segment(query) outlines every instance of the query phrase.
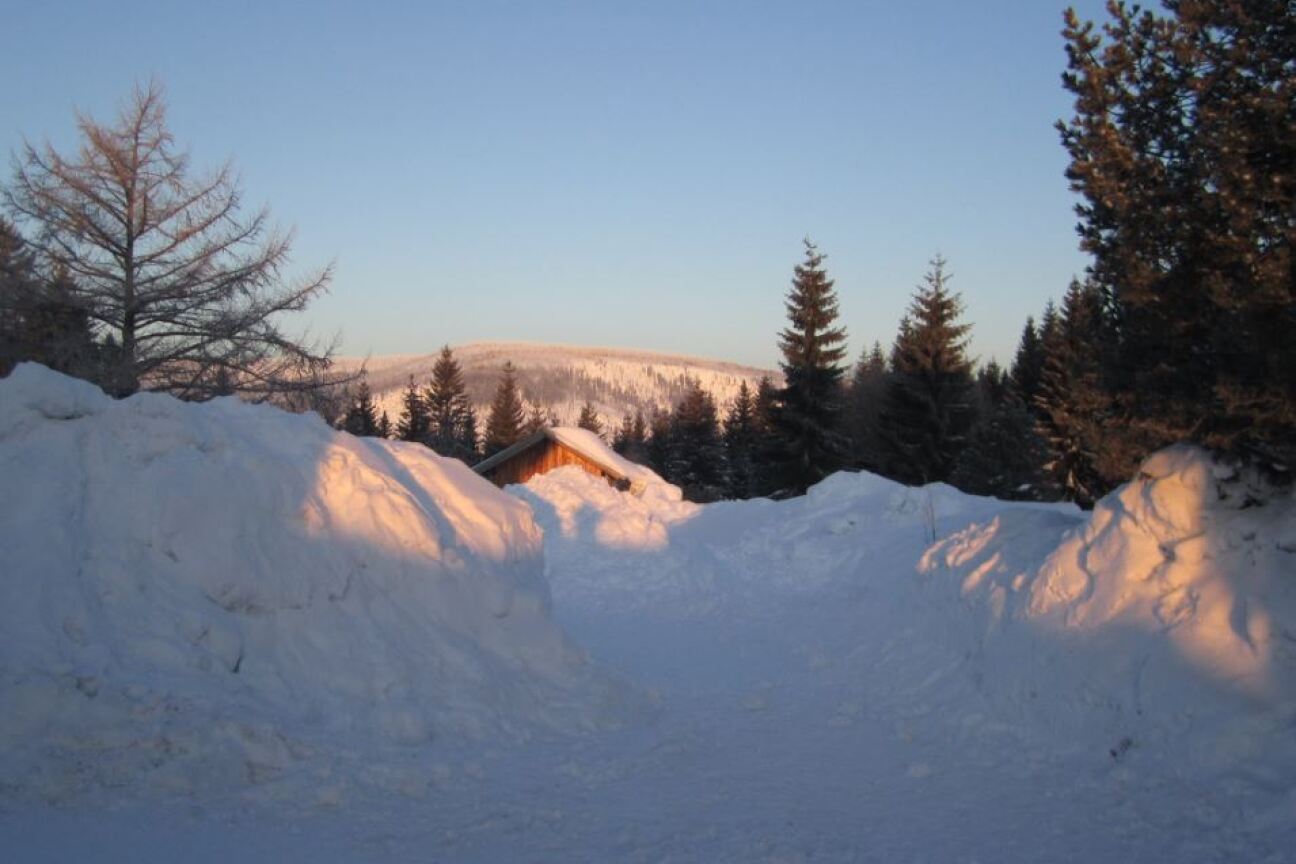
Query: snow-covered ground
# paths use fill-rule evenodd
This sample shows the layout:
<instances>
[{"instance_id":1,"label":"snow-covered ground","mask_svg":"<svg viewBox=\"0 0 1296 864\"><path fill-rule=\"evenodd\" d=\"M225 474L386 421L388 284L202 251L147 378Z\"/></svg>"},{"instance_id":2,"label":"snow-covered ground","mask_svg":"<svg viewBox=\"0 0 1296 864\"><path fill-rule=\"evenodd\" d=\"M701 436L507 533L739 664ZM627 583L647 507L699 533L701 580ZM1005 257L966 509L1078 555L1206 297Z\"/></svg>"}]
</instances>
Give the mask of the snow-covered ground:
<instances>
[{"instance_id":1,"label":"snow-covered ground","mask_svg":"<svg viewBox=\"0 0 1296 864\"><path fill-rule=\"evenodd\" d=\"M355 442L312 422L230 402L185 407L153 396L109 405L48 375L0 382L0 473L36 501L35 516L6 499L1 510L0 846L7 860L266 861L1293 861L1296 847L1296 502L1183 447L1152 457L1140 478L1085 514L1067 506L1008 504L940 486L912 490L870 475L837 474L798 500L690 505L664 485L630 496L570 467L500 493L413 447ZM192 609L240 635L247 671L256 660L277 674L249 680L221 661L226 635L189 639ZM251 769L264 749L237 737L240 725L285 742L268 772ZM326 590L348 567L370 589L338 605ZM252 595L271 612L211 599ZM396 696L358 680L399 680ZM478 516L449 518L467 500Z\"/></svg>"}]
</instances>

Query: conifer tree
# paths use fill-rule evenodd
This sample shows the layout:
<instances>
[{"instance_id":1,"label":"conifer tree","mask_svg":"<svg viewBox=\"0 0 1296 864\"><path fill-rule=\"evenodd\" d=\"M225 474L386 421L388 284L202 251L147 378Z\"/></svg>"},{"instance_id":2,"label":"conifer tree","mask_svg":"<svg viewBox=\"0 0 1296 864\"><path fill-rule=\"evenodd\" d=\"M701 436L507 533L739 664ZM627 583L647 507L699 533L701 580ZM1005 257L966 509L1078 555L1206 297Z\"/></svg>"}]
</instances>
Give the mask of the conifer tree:
<instances>
[{"instance_id":1,"label":"conifer tree","mask_svg":"<svg viewBox=\"0 0 1296 864\"><path fill-rule=\"evenodd\" d=\"M489 457L505 449L524 437L525 417L516 379L516 369L510 361L506 361L502 369L501 377L488 416L483 445L485 457Z\"/></svg>"},{"instance_id":2,"label":"conifer tree","mask_svg":"<svg viewBox=\"0 0 1296 864\"><path fill-rule=\"evenodd\" d=\"M960 296L947 290L946 262L938 254L915 293L893 351L893 366L879 423L886 474L909 485L948 480L973 424L975 411L971 364L965 355L970 325L959 322L963 309Z\"/></svg>"},{"instance_id":3,"label":"conifer tree","mask_svg":"<svg viewBox=\"0 0 1296 864\"><path fill-rule=\"evenodd\" d=\"M475 408L469 403L464 413L458 434L458 448L457 457L471 465L478 461L480 457L477 414Z\"/></svg>"},{"instance_id":4,"label":"conifer tree","mask_svg":"<svg viewBox=\"0 0 1296 864\"><path fill-rule=\"evenodd\" d=\"M725 456L714 398L694 380L669 417L669 445L666 462L668 480L680 486L688 500L702 502L713 501L723 497L726 490Z\"/></svg>"},{"instance_id":5,"label":"conifer tree","mask_svg":"<svg viewBox=\"0 0 1296 864\"><path fill-rule=\"evenodd\" d=\"M974 494L991 496L1004 500L1047 500L1053 496L1044 469L1048 455L1043 441L1036 430L1034 417L1016 393L1009 391L972 433L968 447L960 454L950 481L961 490Z\"/></svg>"},{"instance_id":6,"label":"conifer tree","mask_svg":"<svg viewBox=\"0 0 1296 864\"><path fill-rule=\"evenodd\" d=\"M391 439L393 434L393 428L388 413L384 410L380 416L377 425L376 436L385 439Z\"/></svg>"},{"instance_id":7,"label":"conifer tree","mask_svg":"<svg viewBox=\"0 0 1296 864\"><path fill-rule=\"evenodd\" d=\"M377 436L379 432L379 422L375 405L368 383L362 380L357 389L355 398L345 416L343 423L343 430L355 436Z\"/></svg>"},{"instance_id":8,"label":"conifer tree","mask_svg":"<svg viewBox=\"0 0 1296 864\"><path fill-rule=\"evenodd\" d=\"M1009 380L1014 392L1027 408L1033 411L1036 398L1039 394L1044 362L1043 344L1033 318L1028 316L1020 338L1009 375Z\"/></svg>"},{"instance_id":9,"label":"conifer tree","mask_svg":"<svg viewBox=\"0 0 1296 864\"><path fill-rule=\"evenodd\" d=\"M1049 448L1048 475L1063 497L1087 507L1110 488L1130 476L1148 442L1133 446L1113 433L1113 404L1103 388L1100 347L1104 339L1100 293L1096 286L1073 280L1043 346L1045 358L1037 404L1040 430Z\"/></svg>"},{"instance_id":10,"label":"conifer tree","mask_svg":"<svg viewBox=\"0 0 1296 864\"><path fill-rule=\"evenodd\" d=\"M555 423L550 422L550 417L539 402L532 402L531 406L523 425L523 433L524 437L535 433L549 426L555 426Z\"/></svg>"},{"instance_id":11,"label":"conifer tree","mask_svg":"<svg viewBox=\"0 0 1296 864\"><path fill-rule=\"evenodd\" d=\"M632 430L632 415L628 412L624 412L621 424L617 428L613 436L612 445L613 450L619 454L624 455Z\"/></svg>"},{"instance_id":12,"label":"conifer tree","mask_svg":"<svg viewBox=\"0 0 1296 864\"><path fill-rule=\"evenodd\" d=\"M601 437L603 434L603 425L593 405L590 401L586 401L582 406L577 424L578 428L585 429Z\"/></svg>"},{"instance_id":13,"label":"conifer tree","mask_svg":"<svg viewBox=\"0 0 1296 864\"><path fill-rule=\"evenodd\" d=\"M1114 349L1105 387L1112 395L1117 421L1109 426L1109 442L1123 448L1145 449L1184 439L1291 463L1296 456L1296 193L1296 113L1293 109L1293 69L1296 65L1296 20L1290 0L1211 2L1165 1L1166 17L1121 4L1109 4L1110 21L1099 32L1068 10L1065 31L1068 65L1063 84L1075 97L1075 115L1057 125L1070 160L1067 176L1082 200L1077 209L1082 248L1093 255L1091 275L1114 322Z\"/></svg>"},{"instance_id":14,"label":"conifer tree","mask_svg":"<svg viewBox=\"0 0 1296 864\"><path fill-rule=\"evenodd\" d=\"M431 380L424 397L428 418L428 444L439 454L471 462L476 454L475 416L467 393L460 366L448 345L443 347L433 368Z\"/></svg>"},{"instance_id":15,"label":"conifer tree","mask_svg":"<svg viewBox=\"0 0 1296 864\"><path fill-rule=\"evenodd\" d=\"M427 444L430 430L430 423L424 398L411 374L407 388L402 398L402 410L396 426L396 438L403 441Z\"/></svg>"},{"instance_id":16,"label":"conifer tree","mask_svg":"<svg viewBox=\"0 0 1296 864\"><path fill-rule=\"evenodd\" d=\"M779 392L772 416L777 450L775 470L784 487L795 493L803 493L807 488L844 464L845 444L842 429L842 388L845 330L837 325L838 300L823 265L824 257L807 238L805 242L805 260L794 268L793 282L785 303L790 325L779 334L785 385Z\"/></svg>"},{"instance_id":17,"label":"conifer tree","mask_svg":"<svg viewBox=\"0 0 1296 864\"><path fill-rule=\"evenodd\" d=\"M671 429L670 414L664 411L658 406L654 406L649 424L650 432L646 447L647 455L647 464L658 474L669 482L675 482L670 473L669 459L671 448Z\"/></svg>"},{"instance_id":18,"label":"conifer tree","mask_svg":"<svg viewBox=\"0 0 1296 864\"><path fill-rule=\"evenodd\" d=\"M747 499L757 494L758 486L757 466L758 460L758 437L756 415L757 408L755 396L744 380L740 385L739 391L725 418L723 429L723 440L728 471L728 497L736 499Z\"/></svg>"},{"instance_id":19,"label":"conifer tree","mask_svg":"<svg viewBox=\"0 0 1296 864\"><path fill-rule=\"evenodd\" d=\"M881 460L878 427L880 409L885 393L887 377L887 364L880 343L875 342L870 351L862 353L854 368L847 389L847 404L846 419L851 465L877 472L880 468Z\"/></svg>"}]
</instances>

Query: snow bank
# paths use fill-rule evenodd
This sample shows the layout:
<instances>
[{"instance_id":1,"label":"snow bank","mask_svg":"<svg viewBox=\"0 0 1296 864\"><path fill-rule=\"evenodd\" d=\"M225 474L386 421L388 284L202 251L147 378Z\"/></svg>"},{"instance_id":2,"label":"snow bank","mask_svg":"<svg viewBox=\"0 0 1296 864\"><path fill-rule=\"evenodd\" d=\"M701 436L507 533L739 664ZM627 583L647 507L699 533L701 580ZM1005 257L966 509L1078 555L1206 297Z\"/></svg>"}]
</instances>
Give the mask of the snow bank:
<instances>
[{"instance_id":1,"label":"snow bank","mask_svg":"<svg viewBox=\"0 0 1296 864\"><path fill-rule=\"evenodd\" d=\"M425 758L428 744L593 724L605 708L602 686L550 618L540 533L525 504L427 448L336 433L313 415L298 416L228 398L194 405L150 393L115 402L88 384L25 364L0 385L0 660L0 791L59 798L84 783L114 786L140 779L178 790L266 785L294 775L331 793L339 780L323 780L349 759L366 772L371 748L410 748L406 760Z\"/></svg>"},{"instance_id":2,"label":"snow bank","mask_svg":"<svg viewBox=\"0 0 1296 864\"><path fill-rule=\"evenodd\" d=\"M1031 513L1004 512L974 524L934 545L918 564L921 575L939 582L945 597L957 598L979 673L1000 696L1017 701L1051 730L1068 729L1078 742L1096 734L1109 736L1114 760L1132 745L1222 771L1296 766L1296 743L1289 732L1296 720L1296 505L1290 490L1276 490L1192 447L1177 445L1146 459L1136 479L1101 500L1087 520L1051 544Z\"/></svg>"}]
</instances>

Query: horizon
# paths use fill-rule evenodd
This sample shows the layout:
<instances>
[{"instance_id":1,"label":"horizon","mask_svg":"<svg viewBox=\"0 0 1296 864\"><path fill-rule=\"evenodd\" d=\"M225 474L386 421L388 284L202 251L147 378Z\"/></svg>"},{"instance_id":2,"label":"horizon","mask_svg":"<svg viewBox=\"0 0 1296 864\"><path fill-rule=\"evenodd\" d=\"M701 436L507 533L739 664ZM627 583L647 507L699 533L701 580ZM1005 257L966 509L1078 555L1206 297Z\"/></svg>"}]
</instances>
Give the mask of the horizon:
<instances>
[{"instance_id":1,"label":"horizon","mask_svg":"<svg viewBox=\"0 0 1296 864\"><path fill-rule=\"evenodd\" d=\"M537 9L488 4L453 9L397 3L374 16L344 7L259 6L193 27L195 5L143 3L128 17L86 2L17 9L0 45L0 68L27 85L0 94L0 145L12 154L26 140L65 151L75 144L75 109L109 121L137 83L156 78L166 88L171 128L198 173L232 160L249 210L266 203L276 224L296 228L293 274L337 262L331 292L288 325L326 336L340 332L339 355L429 354L441 345L491 341L629 348L776 368L786 292L805 236L817 242L836 285L851 362L878 340L886 348L930 258L943 253L973 329L970 356L1009 364L1023 324L1083 272L1064 154L1052 124L1072 111L1062 87L1061 9L1020 0L985 11L942 0L902 9L822 2L810 10L732 4L611 9L581 2ZM1074 4L1083 18L1102 19L1100 2ZM128 62L105 63L104 45Z\"/></svg>"}]
</instances>

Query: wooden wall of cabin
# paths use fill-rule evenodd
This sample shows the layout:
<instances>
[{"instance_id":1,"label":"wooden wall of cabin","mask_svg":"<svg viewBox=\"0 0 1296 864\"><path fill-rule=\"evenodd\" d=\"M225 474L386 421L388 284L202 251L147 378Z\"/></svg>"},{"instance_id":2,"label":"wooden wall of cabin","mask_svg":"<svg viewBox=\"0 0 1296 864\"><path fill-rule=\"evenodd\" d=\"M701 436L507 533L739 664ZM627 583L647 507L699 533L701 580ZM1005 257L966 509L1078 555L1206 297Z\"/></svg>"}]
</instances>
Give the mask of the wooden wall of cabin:
<instances>
[{"instance_id":1,"label":"wooden wall of cabin","mask_svg":"<svg viewBox=\"0 0 1296 864\"><path fill-rule=\"evenodd\" d=\"M552 440L546 440L541 444L514 457L499 465L489 473L489 478L498 486L524 483L533 476L546 472L565 465L576 465L593 475L612 480L601 467L559 443Z\"/></svg>"}]
</instances>

